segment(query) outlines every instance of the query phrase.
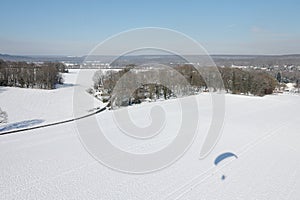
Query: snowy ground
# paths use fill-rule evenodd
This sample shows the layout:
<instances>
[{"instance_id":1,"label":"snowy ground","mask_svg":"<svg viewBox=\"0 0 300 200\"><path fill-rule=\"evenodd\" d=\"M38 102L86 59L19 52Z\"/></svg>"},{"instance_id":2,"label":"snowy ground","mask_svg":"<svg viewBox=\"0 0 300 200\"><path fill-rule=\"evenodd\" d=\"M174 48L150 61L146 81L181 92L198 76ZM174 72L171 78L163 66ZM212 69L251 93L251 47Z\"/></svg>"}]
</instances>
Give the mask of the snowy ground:
<instances>
[{"instance_id":1,"label":"snowy ground","mask_svg":"<svg viewBox=\"0 0 300 200\"><path fill-rule=\"evenodd\" d=\"M2 110L7 112L8 116L8 124L0 126L0 131L6 131L11 130L17 128L22 128L31 127L37 125L41 125L68 119L73 118L73 93L76 86L76 81L78 70L76 69L71 69L69 73L63 75L65 81L64 85L57 85L57 89L53 90L27 89L22 88L6 87L0 87L0 106ZM83 110L82 113L83 114L89 113L93 107ZM86 93L82 94L88 98L93 98L92 96ZM96 70L89 70L91 77ZM92 79L89 84L92 85Z\"/></svg>"},{"instance_id":2,"label":"snowy ground","mask_svg":"<svg viewBox=\"0 0 300 200\"><path fill-rule=\"evenodd\" d=\"M135 175L118 172L104 166L95 160L83 147L77 134L76 123L70 123L14 134L0 136L0 199L144 199L220 199L225 200L244 199L291 199L298 200L300 196L300 144L299 126L300 96L289 94L262 97L252 97L233 95L226 95L226 116L222 136L211 154L203 160L199 160L199 155L204 135L199 134L192 146L182 158L168 168L152 173L141 175ZM44 120L40 123L56 121L72 117L72 95L77 71L67 75L66 80L69 86L50 91L12 88L0 88L0 107L8 112L10 124L30 120ZM164 132L157 137L137 143L134 139L126 136L115 126L112 111L106 111L97 116L98 121L109 140L115 145L129 152L145 153L157 150L162 148L172 141L180 120L176 109L178 105L176 100L155 103L147 103L129 108L131 117L136 124L143 126L149 122L148 111L155 105L160 104L167 112L167 120ZM196 97L199 103L200 119L199 133L204 132L209 126L211 111L211 99L209 94L202 94ZM228 151L237 154L238 159L229 158L216 167L213 160L220 154ZM221 179L222 174L226 176L225 180Z\"/></svg>"}]
</instances>

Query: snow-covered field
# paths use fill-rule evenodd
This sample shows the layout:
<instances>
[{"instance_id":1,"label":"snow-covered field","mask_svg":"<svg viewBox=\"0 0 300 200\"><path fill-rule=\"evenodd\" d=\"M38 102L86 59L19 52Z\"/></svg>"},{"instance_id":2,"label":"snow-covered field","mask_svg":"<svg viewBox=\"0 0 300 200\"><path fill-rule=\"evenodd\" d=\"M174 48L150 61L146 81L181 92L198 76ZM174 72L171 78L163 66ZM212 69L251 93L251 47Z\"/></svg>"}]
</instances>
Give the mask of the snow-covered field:
<instances>
[{"instance_id":1,"label":"snow-covered field","mask_svg":"<svg viewBox=\"0 0 300 200\"><path fill-rule=\"evenodd\" d=\"M73 118L73 96L74 88L76 85L76 80L78 73L78 69L73 69L67 74L63 74L65 81L65 85L58 85L56 90L51 90L29 89L20 88L8 87L0 87L0 106L3 110L7 112L8 116L8 121L10 123L5 126L0 126L0 131L10 130L16 127L24 128L33 125L41 125L68 119ZM93 98L92 96L86 93L82 94L88 98ZM82 114L88 113L91 111L87 109L82 111ZM91 77L96 70L89 70ZM92 80L90 80L90 85L92 85ZM89 108L93 110L93 107Z\"/></svg>"},{"instance_id":2,"label":"snow-covered field","mask_svg":"<svg viewBox=\"0 0 300 200\"><path fill-rule=\"evenodd\" d=\"M211 113L211 99L209 94L199 94L197 98L200 116L199 135L185 155L172 165L156 172L140 175L127 174L112 170L96 161L85 149L81 143L77 131L76 124L72 122L55 126L7 135L0 136L0 199L145 199L215 199L219 200L248 199L291 199L298 200L300 196L300 142L299 125L300 97L296 95L274 95L263 97L252 97L233 95L226 95L226 115L221 138L211 153L204 160L199 160L199 156L205 133L209 126ZM73 114L72 101L77 71L73 70L65 77L67 86L52 91L12 88L0 88L0 107L8 113L10 124L30 120L42 120L41 124L71 118ZM98 115L97 120L109 140L116 146L129 152L140 153L152 152L163 148L173 140L180 122L177 99L133 106L129 108L131 118L137 125L144 126L150 123L149 112L154 105L161 105L166 112L166 122L163 133L151 139L137 142L132 138L126 136L117 128L114 122L113 112L108 110ZM239 159L229 158L215 167L214 161L217 156L225 152L234 152ZM225 174L225 180L220 179Z\"/></svg>"}]
</instances>

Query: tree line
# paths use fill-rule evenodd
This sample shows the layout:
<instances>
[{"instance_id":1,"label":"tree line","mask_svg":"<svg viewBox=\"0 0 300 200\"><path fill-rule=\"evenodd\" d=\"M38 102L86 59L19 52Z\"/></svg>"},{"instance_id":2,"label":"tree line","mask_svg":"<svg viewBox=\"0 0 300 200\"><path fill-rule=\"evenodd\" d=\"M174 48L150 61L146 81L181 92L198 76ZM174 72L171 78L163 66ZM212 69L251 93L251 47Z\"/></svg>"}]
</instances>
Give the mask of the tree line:
<instances>
[{"instance_id":1,"label":"tree line","mask_svg":"<svg viewBox=\"0 0 300 200\"><path fill-rule=\"evenodd\" d=\"M107 96L106 100L108 100L116 106L124 106L141 102L141 100L149 98L149 99L153 100L161 98L168 99L173 97L177 97L191 95L201 92L224 90L228 93L250 95L263 96L268 94L272 94L278 83L276 79L267 73L261 70L247 69L243 69L228 67L218 67L224 86L211 84L210 82L216 81L215 72L212 67L206 67L202 68L201 74L191 65L187 64L175 67L171 69L154 69L148 70L134 69L134 66L128 66L124 69L119 71L111 71L104 72L100 70L94 74L94 90L99 92L100 90L102 96ZM113 96L113 91L122 77L122 83L118 87L118 96L117 98ZM176 73L179 73L184 79L184 81L178 79L174 81ZM185 80L188 84L182 84ZM135 90L131 92L131 88L135 88ZM123 79L127 76L126 80Z\"/></svg>"},{"instance_id":2,"label":"tree line","mask_svg":"<svg viewBox=\"0 0 300 200\"><path fill-rule=\"evenodd\" d=\"M257 96L262 96L270 94L272 94L275 89L278 85L278 84L277 80L266 72L261 70L253 69L247 69L245 70L237 68L226 67L224 68L219 68L219 70L222 76L223 81L226 91L235 94L244 94L249 95L251 94Z\"/></svg>"},{"instance_id":3,"label":"tree line","mask_svg":"<svg viewBox=\"0 0 300 200\"><path fill-rule=\"evenodd\" d=\"M243 69L231 67L218 67L218 71L219 71L224 85L223 89L225 89L227 93L238 94L261 96L272 94L278 84L277 80L266 72L261 70L255 69ZM191 65L183 65L174 68L180 73L188 80L191 85L197 88L205 88L204 91L213 90L215 91L221 88L208 88L209 85L208 82L217 80L215 76L215 70L210 67L203 67L202 74L201 74ZM203 79L203 74L207 78Z\"/></svg>"},{"instance_id":4,"label":"tree line","mask_svg":"<svg viewBox=\"0 0 300 200\"><path fill-rule=\"evenodd\" d=\"M68 72L65 65L63 63L51 62L39 63L15 62L0 60L0 86L2 86L28 88L50 89L54 89L56 84L63 84L63 79L61 73Z\"/></svg>"}]
</instances>

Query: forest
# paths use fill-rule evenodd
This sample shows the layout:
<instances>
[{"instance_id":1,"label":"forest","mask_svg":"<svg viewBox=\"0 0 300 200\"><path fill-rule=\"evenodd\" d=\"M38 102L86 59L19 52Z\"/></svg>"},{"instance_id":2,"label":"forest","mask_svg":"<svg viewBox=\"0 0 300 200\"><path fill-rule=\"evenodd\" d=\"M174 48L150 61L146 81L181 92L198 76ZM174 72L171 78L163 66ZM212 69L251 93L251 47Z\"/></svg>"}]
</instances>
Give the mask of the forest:
<instances>
[{"instance_id":1,"label":"forest","mask_svg":"<svg viewBox=\"0 0 300 200\"><path fill-rule=\"evenodd\" d=\"M36 63L18 62L0 60L0 86L15 87L27 88L50 89L55 89L55 84L63 84L63 79L61 73L67 73L68 71L63 63L53 62Z\"/></svg>"},{"instance_id":2,"label":"forest","mask_svg":"<svg viewBox=\"0 0 300 200\"><path fill-rule=\"evenodd\" d=\"M175 67L172 70L168 69L164 69L146 70L136 69L131 65L119 71L113 71L111 70L104 73L100 70L94 74L94 90L99 93L100 91L100 98L113 104L117 106L124 106L140 102L146 99L150 99L153 100L162 98L167 99L196 94L202 92L224 90L228 93L261 96L272 94L274 90L279 84L276 78L262 70L246 69L248 70L230 67L218 67L218 70L223 83L222 85L212 84L208 84L208 82L212 82L216 80L215 73L210 67L203 68L201 75L192 65L187 64ZM185 80L179 80L174 81L176 72ZM117 96L114 91L117 87L119 91ZM184 81L188 84L183 84ZM117 84L121 81L121 84Z\"/></svg>"}]
</instances>

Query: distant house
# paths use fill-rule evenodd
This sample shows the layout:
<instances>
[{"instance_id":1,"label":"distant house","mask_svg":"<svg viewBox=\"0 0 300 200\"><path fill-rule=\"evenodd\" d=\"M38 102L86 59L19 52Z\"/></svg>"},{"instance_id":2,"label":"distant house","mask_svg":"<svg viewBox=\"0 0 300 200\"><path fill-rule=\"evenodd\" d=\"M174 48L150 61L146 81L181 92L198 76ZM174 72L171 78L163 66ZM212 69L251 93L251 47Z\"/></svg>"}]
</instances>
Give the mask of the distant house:
<instances>
[{"instance_id":1,"label":"distant house","mask_svg":"<svg viewBox=\"0 0 300 200\"><path fill-rule=\"evenodd\" d=\"M283 90L286 92L290 92L295 93L296 92L296 88L294 83L287 83L286 86L287 87Z\"/></svg>"}]
</instances>

